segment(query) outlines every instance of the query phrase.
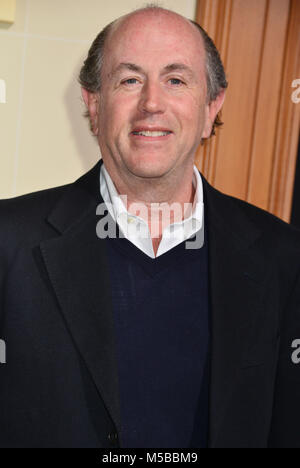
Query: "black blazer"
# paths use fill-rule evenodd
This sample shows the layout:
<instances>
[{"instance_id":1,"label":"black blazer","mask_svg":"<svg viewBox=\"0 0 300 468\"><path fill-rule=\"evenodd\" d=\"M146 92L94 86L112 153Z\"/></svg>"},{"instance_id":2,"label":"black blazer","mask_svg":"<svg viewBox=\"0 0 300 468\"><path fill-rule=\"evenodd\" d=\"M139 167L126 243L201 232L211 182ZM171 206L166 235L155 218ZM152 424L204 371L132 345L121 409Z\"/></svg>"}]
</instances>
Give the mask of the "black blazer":
<instances>
[{"instance_id":1,"label":"black blazer","mask_svg":"<svg viewBox=\"0 0 300 468\"><path fill-rule=\"evenodd\" d=\"M72 184L0 202L0 338L6 342L6 364L0 364L0 447L117 447L120 424L117 370L116 366L110 291L105 242L96 237L96 207L101 201L99 186L99 162L92 170ZM216 191L203 177L205 216L209 239L209 269L212 332L209 425L209 447L300 447L300 365L292 356L296 340L300 338L300 232L269 214L242 201Z\"/></svg>"}]
</instances>

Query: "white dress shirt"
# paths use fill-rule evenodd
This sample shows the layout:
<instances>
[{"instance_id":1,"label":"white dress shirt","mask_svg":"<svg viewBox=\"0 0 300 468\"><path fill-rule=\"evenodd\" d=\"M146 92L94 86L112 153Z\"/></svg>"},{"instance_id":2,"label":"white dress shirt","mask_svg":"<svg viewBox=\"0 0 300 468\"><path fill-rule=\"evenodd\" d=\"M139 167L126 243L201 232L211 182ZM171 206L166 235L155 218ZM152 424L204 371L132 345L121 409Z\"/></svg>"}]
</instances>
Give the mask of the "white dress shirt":
<instances>
[{"instance_id":1,"label":"white dress shirt","mask_svg":"<svg viewBox=\"0 0 300 468\"><path fill-rule=\"evenodd\" d=\"M173 248L196 234L200 229L204 229L203 223L204 218L203 213L204 209L203 202L203 189L202 180L199 172L194 165L193 185L195 189L195 195L192 207L192 212L190 216L167 226L163 229L162 236L156 256L155 255L149 228L145 220L128 212L108 172L103 163L101 167L100 176L100 189L102 197L112 218L118 225L122 235L147 255L153 259L167 252Z\"/></svg>"}]
</instances>

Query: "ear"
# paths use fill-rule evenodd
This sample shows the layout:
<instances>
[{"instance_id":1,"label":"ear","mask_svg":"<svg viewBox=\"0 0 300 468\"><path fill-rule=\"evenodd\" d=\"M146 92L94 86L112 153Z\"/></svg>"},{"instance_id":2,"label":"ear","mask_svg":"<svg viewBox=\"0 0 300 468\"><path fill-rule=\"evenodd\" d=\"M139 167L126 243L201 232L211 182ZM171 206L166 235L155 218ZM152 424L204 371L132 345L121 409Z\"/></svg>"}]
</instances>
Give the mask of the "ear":
<instances>
[{"instance_id":1,"label":"ear","mask_svg":"<svg viewBox=\"0 0 300 468\"><path fill-rule=\"evenodd\" d=\"M91 92L82 87L81 89L82 97L84 101L88 111L90 119L92 131L93 131L94 135L98 135L98 125L99 103L99 94Z\"/></svg>"},{"instance_id":2,"label":"ear","mask_svg":"<svg viewBox=\"0 0 300 468\"><path fill-rule=\"evenodd\" d=\"M202 134L202 138L209 138L211 134L213 124L216 117L218 113L221 109L223 105L225 97L225 89L222 89L218 96L217 96L215 100L212 101L207 105L206 110L206 117L204 129Z\"/></svg>"}]
</instances>

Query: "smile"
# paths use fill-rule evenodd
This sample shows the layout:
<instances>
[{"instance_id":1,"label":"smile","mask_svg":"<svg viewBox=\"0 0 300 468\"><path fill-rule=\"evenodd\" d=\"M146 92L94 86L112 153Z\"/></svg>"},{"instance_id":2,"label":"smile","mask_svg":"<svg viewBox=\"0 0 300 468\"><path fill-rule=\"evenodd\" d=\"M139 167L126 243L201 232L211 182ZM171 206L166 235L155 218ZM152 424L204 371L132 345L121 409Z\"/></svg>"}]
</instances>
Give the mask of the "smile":
<instances>
[{"instance_id":1,"label":"smile","mask_svg":"<svg viewBox=\"0 0 300 468\"><path fill-rule=\"evenodd\" d=\"M145 137L152 138L164 137L171 134L173 132L169 131L154 131L144 130L142 131L134 131L133 130L132 135Z\"/></svg>"},{"instance_id":2,"label":"smile","mask_svg":"<svg viewBox=\"0 0 300 468\"><path fill-rule=\"evenodd\" d=\"M171 133L172 132L166 131L142 131L138 132L133 132L134 135L139 135L147 137L158 137L165 136Z\"/></svg>"}]
</instances>

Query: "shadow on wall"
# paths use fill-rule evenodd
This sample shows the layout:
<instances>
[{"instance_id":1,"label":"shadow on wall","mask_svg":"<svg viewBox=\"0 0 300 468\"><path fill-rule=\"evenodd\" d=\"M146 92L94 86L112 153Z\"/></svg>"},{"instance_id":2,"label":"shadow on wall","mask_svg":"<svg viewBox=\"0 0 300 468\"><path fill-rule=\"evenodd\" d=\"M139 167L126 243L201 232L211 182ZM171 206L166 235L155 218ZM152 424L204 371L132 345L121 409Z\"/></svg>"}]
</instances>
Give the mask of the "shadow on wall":
<instances>
[{"instance_id":1,"label":"shadow on wall","mask_svg":"<svg viewBox=\"0 0 300 468\"><path fill-rule=\"evenodd\" d=\"M83 57L78 63L78 65L74 71L73 77L65 91L64 100L68 116L72 138L77 146L79 155L80 155L83 171L86 172L100 159L101 155L97 140L91 133L88 118L83 117L86 111L86 108L84 102L81 96L81 88L78 82L78 75L84 59Z\"/></svg>"},{"instance_id":2,"label":"shadow on wall","mask_svg":"<svg viewBox=\"0 0 300 468\"><path fill-rule=\"evenodd\" d=\"M10 29L8 28L12 25L9 23L1 22L0 20L0 29Z\"/></svg>"}]
</instances>

